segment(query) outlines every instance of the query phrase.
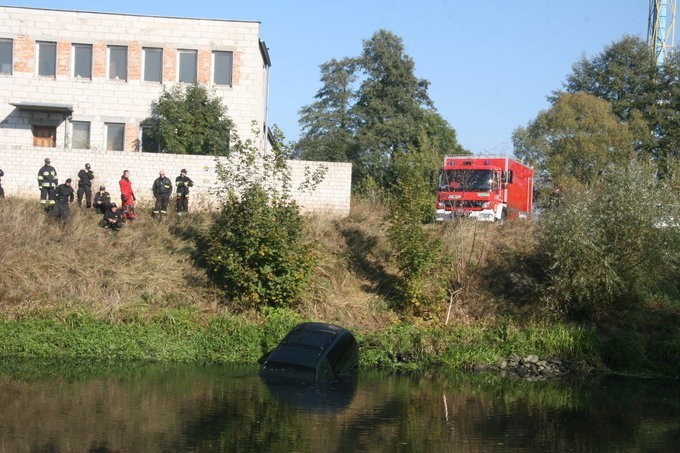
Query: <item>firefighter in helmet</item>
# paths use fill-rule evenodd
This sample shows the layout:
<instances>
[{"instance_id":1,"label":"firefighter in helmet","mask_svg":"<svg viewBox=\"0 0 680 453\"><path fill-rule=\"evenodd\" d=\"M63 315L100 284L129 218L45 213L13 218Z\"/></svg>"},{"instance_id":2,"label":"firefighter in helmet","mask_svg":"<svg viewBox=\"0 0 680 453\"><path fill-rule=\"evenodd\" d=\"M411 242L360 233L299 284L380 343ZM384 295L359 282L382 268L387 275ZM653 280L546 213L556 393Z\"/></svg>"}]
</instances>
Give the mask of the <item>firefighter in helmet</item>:
<instances>
[{"instance_id":1,"label":"firefighter in helmet","mask_svg":"<svg viewBox=\"0 0 680 453\"><path fill-rule=\"evenodd\" d=\"M44 165L40 169L37 177L40 193L40 203L47 213L55 203L55 190L58 184L57 172L53 166L51 166L51 162L49 158L44 158Z\"/></svg>"}]
</instances>

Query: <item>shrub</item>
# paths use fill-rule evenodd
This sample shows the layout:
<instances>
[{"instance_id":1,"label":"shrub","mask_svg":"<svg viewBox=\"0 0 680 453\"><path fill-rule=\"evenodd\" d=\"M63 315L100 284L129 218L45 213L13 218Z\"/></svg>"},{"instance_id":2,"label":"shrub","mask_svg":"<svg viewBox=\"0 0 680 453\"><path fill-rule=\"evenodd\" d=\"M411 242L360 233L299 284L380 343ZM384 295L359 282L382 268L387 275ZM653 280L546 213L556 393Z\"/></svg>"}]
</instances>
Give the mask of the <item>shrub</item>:
<instances>
[{"instance_id":1,"label":"shrub","mask_svg":"<svg viewBox=\"0 0 680 453\"><path fill-rule=\"evenodd\" d=\"M548 265L548 297L570 315L588 319L603 319L619 308L630 308L635 302L643 299L646 292L665 291L678 284L674 276L680 272L680 228L660 227L659 220L665 216L676 219L680 218L680 205L677 192L670 189L670 180L658 180L651 168L639 162L631 162L616 171L605 173L594 184L573 187L566 191L558 206L545 213L540 224L539 250L546 252Z\"/></svg>"},{"instance_id":2,"label":"shrub","mask_svg":"<svg viewBox=\"0 0 680 453\"><path fill-rule=\"evenodd\" d=\"M391 246L395 252L396 262L402 277L399 287L401 294L402 309L408 312L423 312L431 301L428 285L429 278L428 273L436 262L441 250L441 242L431 237L422 225L426 211L432 218L433 202L428 183L423 177L427 169L427 163L421 154L413 153L396 156L394 164L398 177L390 203L388 238Z\"/></svg>"},{"instance_id":3,"label":"shrub","mask_svg":"<svg viewBox=\"0 0 680 453\"><path fill-rule=\"evenodd\" d=\"M298 206L289 196L291 176L286 160L286 149L282 146L275 146L272 155L261 155L255 141L248 140L234 144L234 154L228 163L217 160L218 177L223 186L218 193L222 196L223 202L219 216L205 239L207 245L205 256L209 276L225 295L245 307L261 307L265 306L284 307L293 305L299 301L299 296L308 283L315 262L312 244L305 237L305 222ZM302 182L309 191L323 178L323 173L307 172L307 181Z\"/></svg>"},{"instance_id":4,"label":"shrub","mask_svg":"<svg viewBox=\"0 0 680 453\"><path fill-rule=\"evenodd\" d=\"M225 202L219 216L210 231L207 254L208 274L228 297L248 306L290 306L295 302L307 283L314 263L311 244L305 242L303 234L303 219L296 204L292 201L270 200L262 187L253 186L245 190L240 198L233 195Z\"/></svg>"}]
</instances>

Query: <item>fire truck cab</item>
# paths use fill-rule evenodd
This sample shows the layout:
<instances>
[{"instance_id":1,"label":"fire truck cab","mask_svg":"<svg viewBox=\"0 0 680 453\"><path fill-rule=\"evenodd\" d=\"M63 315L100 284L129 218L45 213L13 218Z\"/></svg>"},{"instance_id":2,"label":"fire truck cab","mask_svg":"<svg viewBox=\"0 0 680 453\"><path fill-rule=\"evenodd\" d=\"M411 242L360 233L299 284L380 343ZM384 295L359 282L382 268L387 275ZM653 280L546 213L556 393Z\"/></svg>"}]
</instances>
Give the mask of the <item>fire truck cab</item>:
<instances>
[{"instance_id":1,"label":"fire truck cab","mask_svg":"<svg viewBox=\"0 0 680 453\"><path fill-rule=\"evenodd\" d=\"M533 206L533 169L510 157L476 157L464 156L450 157L446 156L440 173L435 215L436 221L446 221L456 216L474 218L481 221L494 221L509 218L530 218Z\"/></svg>"}]
</instances>

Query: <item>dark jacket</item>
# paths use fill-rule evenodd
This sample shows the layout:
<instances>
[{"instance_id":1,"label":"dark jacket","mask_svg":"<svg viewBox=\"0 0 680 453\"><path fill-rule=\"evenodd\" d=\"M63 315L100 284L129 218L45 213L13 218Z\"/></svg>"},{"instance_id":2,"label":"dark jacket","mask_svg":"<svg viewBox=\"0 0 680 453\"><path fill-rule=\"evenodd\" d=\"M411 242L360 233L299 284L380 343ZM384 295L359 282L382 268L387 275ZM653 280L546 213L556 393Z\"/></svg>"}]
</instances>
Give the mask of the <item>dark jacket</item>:
<instances>
[{"instance_id":1,"label":"dark jacket","mask_svg":"<svg viewBox=\"0 0 680 453\"><path fill-rule=\"evenodd\" d=\"M189 194L189 188L193 186L193 181L187 176L183 176L181 175L176 178L177 195L185 195L185 196Z\"/></svg>"},{"instance_id":2,"label":"dark jacket","mask_svg":"<svg viewBox=\"0 0 680 453\"><path fill-rule=\"evenodd\" d=\"M79 179L78 184L78 188L88 188L92 186L92 181L94 178L94 174L92 170L81 169L77 175Z\"/></svg>"},{"instance_id":3,"label":"dark jacket","mask_svg":"<svg viewBox=\"0 0 680 453\"><path fill-rule=\"evenodd\" d=\"M39 170L37 180L38 180L39 188L43 188L48 189L57 187L58 181L56 170L50 165L45 165Z\"/></svg>"},{"instance_id":4,"label":"dark jacket","mask_svg":"<svg viewBox=\"0 0 680 453\"><path fill-rule=\"evenodd\" d=\"M107 210L111 202L109 192L100 193L99 191L95 193L94 198L94 206L103 206L107 208Z\"/></svg>"},{"instance_id":5,"label":"dark jacket","mask_svg":"<svg viewBox=\"0 0 680 453\"><path fill-rule=\"evenodd\" d=\"M55 200L59 203L70 203L74 201L74 193L73 188L68 186L65 184L60 184L55 191Z\"/></svg>"},{"instance_id":6,"label":"dark jacket","mask_svg":"<svg viewBox=\"0 0 680 453\"><path fill-rule=\"evenodd\" d=\"M103 219L103 223L106 225L114 224L118 224L122 223L122 209L117 209L114 213L113 209L108 208L104 214Z\"/></svg>"},{"instance_id":7,"label":"dark jacket","mask_svg":"<svg viewBox=\"0 0 680 453\"><path fill-rule=\"evenodd\" d=\"M172 193L172 184L170 179L166 177L158 177L154 182L152 188L154 196L163 195L167 194L168 195Z\"/></svg>"}]
</instances>

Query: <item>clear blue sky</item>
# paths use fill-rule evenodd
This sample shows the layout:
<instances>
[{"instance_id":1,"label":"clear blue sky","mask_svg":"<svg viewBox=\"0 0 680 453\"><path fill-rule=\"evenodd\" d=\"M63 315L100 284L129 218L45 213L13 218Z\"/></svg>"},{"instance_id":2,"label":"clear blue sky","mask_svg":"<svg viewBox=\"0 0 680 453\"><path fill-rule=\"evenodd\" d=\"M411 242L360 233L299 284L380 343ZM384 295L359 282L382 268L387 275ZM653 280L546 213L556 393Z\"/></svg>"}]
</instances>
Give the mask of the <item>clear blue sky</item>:
<instances>
[{"instance_id":1,"label":"clear blue sky","mask_svg":"<svg viewBox=\"0 0 680 453\"><path fill-rule=\"evenodd\" d=\"M404 40L406 52L416 62L416 75L431 82L429 93L437 109L456 130L461 144L475 153L512 153L511 135L513 130L533 119L539 111L548 108L546 97L551 91L560 88L572 66L582 55L595 56L607 45L627 34L646 38L649 0L491 0L481 1L427 0L415 1L393 0L296 1L274 0L208 0L149 2L122 0L103 2L72 0L36 0L22 1L0 0L0 4L61 9L257 21L261 22L261 37L268 45L272 62L272 73L269 122L278 125L290 140L299 136L298 109L310 103L319 87L319 65L331 59L359 55L363 41L382 28L392 31Z\"/></svg>"}]
</instances>

